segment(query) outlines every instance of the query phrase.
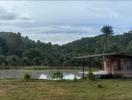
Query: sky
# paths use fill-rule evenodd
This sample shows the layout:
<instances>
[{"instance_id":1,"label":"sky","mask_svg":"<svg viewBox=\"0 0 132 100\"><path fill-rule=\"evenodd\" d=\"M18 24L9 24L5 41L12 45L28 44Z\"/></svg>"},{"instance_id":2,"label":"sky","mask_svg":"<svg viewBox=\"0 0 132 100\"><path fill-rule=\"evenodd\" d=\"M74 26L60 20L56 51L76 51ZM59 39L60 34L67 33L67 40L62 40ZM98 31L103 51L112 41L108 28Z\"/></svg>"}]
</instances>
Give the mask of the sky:
<instances>
[{"instance_id":1,"label":"sky","mask_svg":"<svg viewBox=\"0 0 132 100\"><path fill-rule=\"evenodd\" d=\"M95 36L101 34L100 30L104 25L108 25L112 26L115 33L116 34L120 34L124 32L127 32L132 29L132 10L131 12L132 6L132 2L128 0L129 1L119 1L121 0L116 1L112 0L108 1L101 0L85 1L65 1L67 0L59 1L41 1L43 0L37 1L29 1L31 0L25 1L19 1L16 0L12 1L0 1L0 31L9 32L21 32L23 36L27 36L31 39L35 40L35 41L39 40L46 43L50 42L54 44L64 44L75 40L80 39L83 37L90 37Z\"/></svg>"}]
</instances>

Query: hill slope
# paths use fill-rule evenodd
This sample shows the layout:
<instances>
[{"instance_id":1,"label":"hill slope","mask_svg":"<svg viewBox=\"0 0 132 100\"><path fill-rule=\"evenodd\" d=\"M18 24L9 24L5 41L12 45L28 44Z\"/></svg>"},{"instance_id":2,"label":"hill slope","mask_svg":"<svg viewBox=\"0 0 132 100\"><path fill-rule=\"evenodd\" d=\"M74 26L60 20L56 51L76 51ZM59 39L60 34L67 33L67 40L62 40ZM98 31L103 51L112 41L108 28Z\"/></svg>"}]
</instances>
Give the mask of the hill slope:
<instances>
[{"instance_id":1,"label":"hill slope","mask_svg":"<svg viewBox=\"0 0 132 100\"><path fill-rule=\"evenodd\" d=\"M39 41L35 42L36 41L31 40L27 37L22 37L20 33L4 32L0 32L0 65L14 65L12 66L21 65L40 65L59 66L72 66L74 64L72 57L75 56L81 55L92 54L102 53L103 51L104 43L106 42L106 38L105 35L101 35L93 37L89 37L83 38L61 46L57 45L53 45L50 43L43 43ZM122 52L132 55L132 33L130 30L130 32L119 35L114 35L109 37L109 45L107 45L107 48L105 52ZM98 65L101 63L98 59L93 62L96 62L94 63ZM75 65L79 65L79 63L75 63L77 64Z\"/></svg>"},{"instance_id":2,"label":"hill slope","mask_svg":"<svg viewBox=\"0 0 132 100\"><path fill-rule=\"evenodd\" d=\"M98 35L100 36L91 37L83 38L79 40L75 41L74 41L70 43L63 45L62 48L66 50L67 53L71 53L72 55L72 53L84 55L82 54L91 54L102 53L103 51L104 44L106 41L105 36L103 35ZM125 33L120 35L114 35L109 37L109 46L107 46L106 52L122 52L130 54L132 54L132 32L127 32L129 33Z\"/></svg>"}]
</instances>

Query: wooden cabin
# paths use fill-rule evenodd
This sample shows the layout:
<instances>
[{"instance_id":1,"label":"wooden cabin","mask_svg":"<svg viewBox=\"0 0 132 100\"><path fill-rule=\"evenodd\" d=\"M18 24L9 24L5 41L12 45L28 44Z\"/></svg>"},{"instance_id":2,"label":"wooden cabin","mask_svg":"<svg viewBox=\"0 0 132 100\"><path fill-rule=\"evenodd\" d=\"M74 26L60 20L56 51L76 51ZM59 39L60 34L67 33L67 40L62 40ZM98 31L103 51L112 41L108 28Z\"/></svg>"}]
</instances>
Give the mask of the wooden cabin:
<instances>
[{"instance_id":1,"label":"wooden cabin","mask_svg":"<svg viewBox=\"0 0 132 100\"><path fill-rule=\"evenodd\" d=\"M128 77L132 77L132 56L127 55L119 53L104 53L106 54L101 54L89 55L77 57L75 57L73 58L80 59L87 59L92 61L92 58L95 57L104 57L104 61L103 62L104 64L102 70L108 74L112 74L113 76L120 75L118 76Z\"/></svg>"},{"instance_id":2,"label":"wooden cabin","mask_svg":"<svg viewBox=\"0 0 132 100\"><path fill-rule=\"evenodd\" d=\"M107 72L107 73L111 73L113 75L119 75L125 77L132 77L132 56L130 56L122 54L111 54L103 56L105 57L103 70Z\"/></svg>"}]
</instances>

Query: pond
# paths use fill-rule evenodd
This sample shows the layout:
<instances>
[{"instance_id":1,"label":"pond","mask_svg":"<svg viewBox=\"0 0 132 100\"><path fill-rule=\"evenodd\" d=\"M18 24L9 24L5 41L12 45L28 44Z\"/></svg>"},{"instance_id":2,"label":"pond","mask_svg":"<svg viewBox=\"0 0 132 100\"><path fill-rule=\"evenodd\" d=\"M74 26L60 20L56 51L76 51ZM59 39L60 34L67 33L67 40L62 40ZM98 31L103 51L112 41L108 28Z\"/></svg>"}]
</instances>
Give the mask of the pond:
<instances>
[{"instance_id":1,"label":"pond","mask_svg":"<svg viewBox=\"0 0 132 100\"><path fill-rule=\"evenodd\" d=\"M82 76L82 71L80 70L66 69L56 69L42 70L29 70L15 69L8 69L6 70L0 70L0 79L4 79L15 78L23 78L24 74L28 73L29 74L31 75L31 78L36 79L46 79L51 80L52 78L52 76L54 72L59 71L62 73L63 73L63 79L69 80L73 80L76 75L77 80L78 78L79 80Z\"/></svg>"}]
</instances>

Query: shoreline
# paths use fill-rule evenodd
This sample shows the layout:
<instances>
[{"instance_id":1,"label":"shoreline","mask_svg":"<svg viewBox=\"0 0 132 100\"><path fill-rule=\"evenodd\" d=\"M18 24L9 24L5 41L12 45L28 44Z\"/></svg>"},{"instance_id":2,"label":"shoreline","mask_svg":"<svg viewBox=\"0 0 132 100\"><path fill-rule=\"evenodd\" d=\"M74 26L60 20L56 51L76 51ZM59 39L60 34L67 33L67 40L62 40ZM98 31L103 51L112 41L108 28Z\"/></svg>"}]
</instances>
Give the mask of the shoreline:
<instances>
[{"instance_id":1,"label":"shoreline","mask_svg":"<svg viewBox=\"0 0 132 100\"><path fill-rule=\"evenodd\" d=\"M82 67L54 67L40 66L0 66L0 70L4 70L8 69L6 70L11 69L16 69L20 70L18 69L27 70L45 70L52 69L50 70L55 69L65 69L63 70L68 69L81 70L82 70ZM96 68L92 68L93 71L99 70ZM86 66L85 69L86 70L90 69Z\"/></svg>"}]
</instances>

